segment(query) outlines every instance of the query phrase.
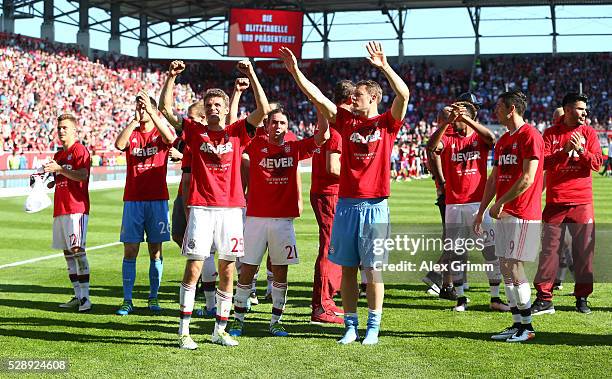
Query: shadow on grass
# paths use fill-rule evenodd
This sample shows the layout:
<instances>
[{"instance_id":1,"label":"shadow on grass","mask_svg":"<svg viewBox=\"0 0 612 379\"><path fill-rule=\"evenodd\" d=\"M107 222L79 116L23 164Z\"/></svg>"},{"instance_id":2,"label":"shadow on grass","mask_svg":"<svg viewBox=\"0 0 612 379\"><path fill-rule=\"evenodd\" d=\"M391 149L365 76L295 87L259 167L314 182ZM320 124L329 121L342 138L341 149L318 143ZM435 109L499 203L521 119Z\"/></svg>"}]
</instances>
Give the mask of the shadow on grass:
<instances>
[{"instance_id":1,"label":"shadow on grass","mask_svg":"<svg viewBox=\"0 0 612 379\"><path fill-rule=\"evenodd\" d=\"M536 329L536 338L524 343L531 345L557 345L580 346L612 346L612 339L610 335L579 334L568 332L538 332ZM472 332L464 331L407 331L403 332L389 331L381 330L381 337L388 336L392 337L407 338L421 337L424 338L446 338L451 339L462 338L474 340L487 341L494 343L506 344L506 341L494 341L490 338L493 333Z\"/></svg>"},{"instance_id":2,"label":"shadow on grass","mask_svg":"<svg viewBox=\"0 0 612 379\"><path fill-rule=\"evenodd\" d=\"M41 331L17 330L13 329L9 330L0 328L0 335L7 337L15 337L34 340L57 341L61 341L85 343L106 343L116 345L116 344L139 345L152 345L164 347L176 347L177 343L171 339L154 339L149 338L132 336L127 337L94 335L82 333L69 333L63 332Z\"/></svg>"}]
</instances>

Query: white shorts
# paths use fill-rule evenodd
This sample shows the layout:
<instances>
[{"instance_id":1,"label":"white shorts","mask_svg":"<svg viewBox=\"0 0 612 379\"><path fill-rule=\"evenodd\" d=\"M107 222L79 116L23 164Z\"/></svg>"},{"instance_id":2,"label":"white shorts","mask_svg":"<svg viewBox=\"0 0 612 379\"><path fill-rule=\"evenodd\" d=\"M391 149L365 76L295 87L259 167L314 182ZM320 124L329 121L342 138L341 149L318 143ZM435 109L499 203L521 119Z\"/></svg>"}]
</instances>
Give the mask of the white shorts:
<instances>
[{"instance_id":1,"label":"white shorts","mask_svg":"<svg viewBox=\"0 0 612 379\"><path fill-rule=\"evenodd\" d=\"M468 240L477 242L476 246L495 246L495 227L492 219L487 210L483 216L483 221L481 225L483 232L481 236L476 235L473 230L473 224L480 206L479 202L474 203L460 204L446 204L445 217L446 237L458 244L463 243Z\"/></svg>"},{"instance_id":2,"label":"white shorts","mask_svg":"<svg viewBox=\"0 0 612 379\"><path fill-rule=\"evenodd\" d=\"M269 255L272 265L291 265L300 263L297 250L295 233L292 218L267 218L247 216L245 225L244 236L244 242L245 252L244 257L239 259L243 263L259 266L261 263L267 247Z\"/></svg>"},{"instance_id":3,"label":"white shorts","mask_svg":"<svg viewBox=\"0 0 612 379\"><path fill-rule=\"evenodd\" d=\"M525 262L533 262L536 258L541 245L541 220L524 220L508 215L498 219L495 225L496 233L496 256L508 259L513 259Z\"/></svg>"},{"instance_id":4,"label":"white shorts","mask_svg":"<svg viewBox=\"0 0 612 379\"><path fill-rule=\"evenodd\" d=\"M241 208L212 207L189 207L189 216L182 247L182 255L191 260L204 260L211 255L211 249L215 248L219 255L219 259L230 261L234 261L239 257L244 256L244 248L242 214Z\"/></svg>"},{"instance_id":5,"label":"white shorts","mask_svg":"<svg viewBox=\"0 0 612 379\"><path fill-rule=\"evenodd\" d=\"M62 215L54 217L53 226L53 238L52 249L69 250L78 247L84 250L86 247L86 239L88 219L88 214L70 214L68 215Z\"/></svg>"}]
</instances>

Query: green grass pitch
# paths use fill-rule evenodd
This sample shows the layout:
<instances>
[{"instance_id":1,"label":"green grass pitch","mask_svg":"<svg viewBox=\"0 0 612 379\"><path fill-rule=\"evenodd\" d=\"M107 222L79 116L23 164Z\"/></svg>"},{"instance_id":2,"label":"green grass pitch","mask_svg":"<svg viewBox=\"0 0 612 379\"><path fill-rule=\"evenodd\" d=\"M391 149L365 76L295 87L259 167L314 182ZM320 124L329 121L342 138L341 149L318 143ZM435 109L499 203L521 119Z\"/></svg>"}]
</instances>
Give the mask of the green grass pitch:
<instances>
[{"instance_id":1,"label":"green grass pitch","mask_svg":"<svg viewBox=\"0 0 612 379\"><path fill-rule=\"evenodd\" d=\"M200 347L196 352L177 349L178 291L184 265L177 246L171 243L164 244L165 270L159 296L164 310L161 315L153 315L145 308L148 289L148 261L146 252L138 258L134 313L126 317L113 315L122 299L121 267L122 247L118 245L90 251L92 313L84 314L58 308L58 304L68 300L72 293L62 257L0 270L0 361L9 358L41 358L70 359L70 377L250 377L255 378L302 377L608 377L612 371L612 284L597 283L590 301L594 312L590 316L573 312L572 286L568 285L554 297L557 314L534 317L537 339L523 344L495 343L488 337L510 323L510 315L488 312L488 286L484 283L473 283L467 294L471 299L469 311L458 315L450 310L454 304L425 294L423 285L417 281L387 285L380 343L376 346L338 346L335 341L343 330L338 326L319 326L309 324L313 268L318 242L316 222L308 202L309 176L304 174L304 215L295 221L301 264L289 270L289 298L284 319L290 338L273 338L266 331L272 305L264 301L248 314L245 334L237 348L225 348L209 343L213 320L192 318L191 333ZM53 254L50 248L52 216L51 209L32 215L24 214L22 198L1 199L0 215L3 242L0 246L0 265ZM432 180L423 180L406 183L393 183L390 201L391 216L394 223L438 223ZM91 191L92 205L87 240L89 248L118 241L122 207L122 189ZM599 223L612 223L612 180L596 177L594 181L596 218ZM366 308L364 300L360 300L360 323L365 326ZM0 371L0 377L15 377L5 371ZM260 274L260 294L265 277ZM171 186L171 196L176 195L176 186Z\"/></svg>"}]
</instances>

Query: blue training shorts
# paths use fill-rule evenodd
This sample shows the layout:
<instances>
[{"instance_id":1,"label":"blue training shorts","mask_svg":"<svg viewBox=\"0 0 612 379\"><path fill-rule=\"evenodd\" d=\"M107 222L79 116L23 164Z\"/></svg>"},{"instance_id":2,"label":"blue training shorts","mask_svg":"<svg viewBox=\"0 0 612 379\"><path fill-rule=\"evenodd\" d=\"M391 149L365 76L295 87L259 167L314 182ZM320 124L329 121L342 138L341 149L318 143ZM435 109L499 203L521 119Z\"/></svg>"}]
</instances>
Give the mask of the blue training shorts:
<instances>
[{"instance_id":1,"label":"blue training shorts","mask_svg":"<svg viewBox=\"0 0 612 379\"><path fill-rule=\"evenodd\" d=\"M375 248L375 240L386 239L390 237L390 224L389 211L386 198L365 199L345 198L340 198L337 204L332 230L331 243L329 251L329 261L342 266L353 267L361 265L368 268L373 268L376 262L386 262L388 253Z\"/></svg>"},{"instance_id":2,"label":"blue training shorts","mask_svg":"<svg viewBox=\"0 0 612 379\"><path fill-rule=\"evenodd\" d=\"M154 201L125 201L124 204L121 230L120 237L120 241L126 243L137 243L144 242L144 232L147 237L146 241L150 243L160 243L170 240L170 227L168 215L168 200L156 200Z\"/></svg>"}]
</instances>

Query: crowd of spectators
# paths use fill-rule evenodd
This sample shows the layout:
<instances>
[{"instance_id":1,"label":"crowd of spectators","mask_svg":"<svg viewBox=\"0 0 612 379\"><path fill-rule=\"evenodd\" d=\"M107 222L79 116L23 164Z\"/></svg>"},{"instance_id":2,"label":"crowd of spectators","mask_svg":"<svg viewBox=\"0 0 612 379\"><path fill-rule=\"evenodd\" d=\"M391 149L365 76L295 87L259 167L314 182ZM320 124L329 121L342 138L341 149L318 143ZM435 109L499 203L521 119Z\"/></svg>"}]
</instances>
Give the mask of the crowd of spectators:
<instances>
[{"instance_id":1,"label":"crowd of spectators","mask_svg":"<svg viewBox=\"0 0 612 379\"><path fill-rule=\"evenodd\" d=\"M116 160L104 159L104 152L112 149L117 134L134 115L135 93L142 89L157 98L164 80L167 63L105 53L95 54L93 61L84 56L72 45L50 43L43 40L11 34L0 33L0 94L0 149L18 155L24 151L55 151L59 145L53 129L57 115L68 112L75 114L79 121L79 140L90 148L99 164L120 164ZM597 54L501 56L478 60L470 83L471 71L461 69L441 69L426 61L393 66L411 89L410 101L404 123L400 131L392 159L399 180L426 176L424 146L435 127L435 119L438 111L471 86L483 104L478 118L483 124L495 123L492 112L497 95L507 89L521 88L531 99L526 118L541 130L549 126L552 112L565 92L579 90L579 84L590 97L590 121L595 128L605 130L611 127L610 100L608 96L612 82L609 75L612 53ZM270 101L279 101L292 115L291 129L300 137L313 135L316 119L315 109L301 93L291 77L281 67L261 64L257 70ZM371 79L381 83L384 93L380 109L388 108L393 100L391 88L380 72L361 59L337 59L328 61L310 61L303 67L307 75L323 92L331 95L334 84L340 79L362 80ZM208 88L218 87L230 92L237 74L227 62L198 61L189 63L176 88L175 103L180 113ZM254 108L254 97L248 90L241 101L240 113L245 113Z\"/></svg>"},{"instance_id":2,"label":"crowd of spectators","mask_svg":"<svg viewBox=\"0 0 612 379\"><path fill-rule=\"evenodd\" d=\"M48 43L39 39L0 33L0 90L0 134L3 151L55 151L59 145L54 129L57 116L63 113L73 113L79 121L78 139L92 150L112 150L117 133L134 117L136 93L142 89L151 94L158 94L164 79L163 71L146 69L140 66L111 68L108 64L91 61L69 45ZM195 96L188 86L181 85L176 90L177 104L188 105Z\"/></svg>"}]
</instances>

